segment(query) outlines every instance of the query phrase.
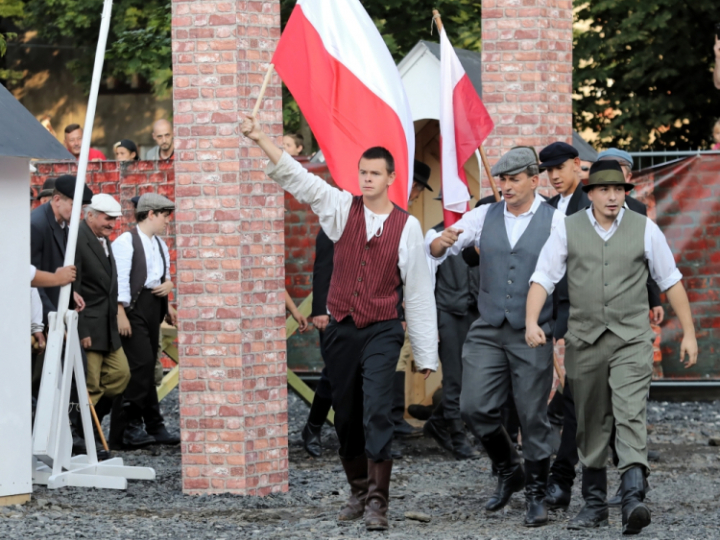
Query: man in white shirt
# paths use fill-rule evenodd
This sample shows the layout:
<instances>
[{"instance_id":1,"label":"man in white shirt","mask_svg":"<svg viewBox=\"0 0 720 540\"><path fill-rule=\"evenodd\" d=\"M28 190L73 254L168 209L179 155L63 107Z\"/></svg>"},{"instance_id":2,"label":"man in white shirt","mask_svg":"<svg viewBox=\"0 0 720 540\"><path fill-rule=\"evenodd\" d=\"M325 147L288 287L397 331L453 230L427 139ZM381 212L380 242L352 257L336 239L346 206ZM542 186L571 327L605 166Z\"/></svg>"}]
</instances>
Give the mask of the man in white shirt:
<instances>
[{"instance_id":1,"label":"man in white shirt","mask_svg":"<svg viewBox=\"0 0 720 540\"><path fill-rule=\"evenodd\" d=\"M499 177L504 200L493 204L480 206L464 215L460 221L440 234L430 230L425 238L428 255L441 263L447 256L459 254L467 246L478 246L480 258L480 282L478 296L479 317L470 327L462 353L463 365L460 407L463 419L483 445L498 472L498 487L484 507L489 511L498 511L506 505L513 493L525 489L526 507L525 526L535 527L547 524L548 515L544 500L551 453L551 429L547 417L547 405L552 383L552 342L534 350L524 343L525 325L525 305L529 278L540 252L552 229L564 220L564 215L548 205L536 191L539 180L537 157L532 147L517 147L505 154L492 169L492 174ZM519 455L502 423L501 410L512 388L522 430L524 469ZM542 330L551 339L553 307L549 299L542 307Z\"/></svg>"},{"instance_id":2,"label":"man in white shirt","mask_svg":"<svg viewBox=\"0 0 720 540\"><path fill-rule=\"evenodd\" d=\"M567 271L570 307L565 356L567 379L575 400L578 454L583 467L582 491L586 505L568 525L570 529L594 528L608 524L606 463L608 446L614 421L621 479L623 534L637 534L650 523L650 511L644 503L648 470L646 416L646 404L652 373L654 335L648 317L647 280L648 271L667 296L683 328L684 336L681 346L681 361L688 355L687 368L695 364L698 350L688 299L671 251L661 231L650 219L623 208L627 184L620 165L615 161L599 161L593 165L588 184L583 186L593 206L567 218L555 228L540 255L527 298L526 343L533 348L545 346L548 338L538 324L538 317L547 298Z\"/></svg>"},{"instance_id":3,"label":"man in white shirt","mask_svg":"<svg viewBox=\"0 0 720 540\"><path fill-rule=\"evenodd\" d=\"M407 323L418 369L427 376L437 368L437 329L435 305L429 270L424 255L422 231L416 219L392 204L388 196L388 187L395 180L394 159L386 149L379 147L369 149L359 156L359 181L362 198L332 187L327 182L309 173L287 153L282 151L261 129L256 119L249 117L242 124L242 133L257 143L270 159L268 175L301 202L310 204L327 236L335 243L334 266L327 302L331 320L325 331L326 363L331 384L336 429L340 443L339 453L351 491L351 497L338 518L344 522L364 517L367 530L388 530L387 511L392 464L391 447L394 427L391 416L394 374L404 336L400 316L404 299Z\"/></svg>"},{"instance_id":4,"label":"man in white shirt","mask_svg":"<svg viewBox=\"0 0 720 540\"><path fill-rule=\"evenodd\" d=\"M166 232L175 203L160 194L148 193L140 197L136 211L137 227L123 234L113 242L112 247L117 266L118 286L118 326L122 344L131 372L130 380L123 395L122 410L124 418L113 415L110 439L113 446L140 447L150 444L179 444L179 435L167 431L160 412L154 380L154 374L159 338L160 326L164 318L171 324L176 324L175 313L168 304L168 296L174 287L170 277L170 260L167 245L158 237Z\"/></svg>"}]
</instances>

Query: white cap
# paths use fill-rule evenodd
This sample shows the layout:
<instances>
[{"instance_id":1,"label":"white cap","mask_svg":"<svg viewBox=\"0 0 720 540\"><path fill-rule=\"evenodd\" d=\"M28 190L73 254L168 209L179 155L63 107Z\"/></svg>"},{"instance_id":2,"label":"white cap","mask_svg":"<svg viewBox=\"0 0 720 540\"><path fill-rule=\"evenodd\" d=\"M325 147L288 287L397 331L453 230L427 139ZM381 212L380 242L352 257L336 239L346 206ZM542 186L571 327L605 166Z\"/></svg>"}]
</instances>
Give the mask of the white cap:
<instances>
[{"instance_id":1,"label":"white cap","mask_svg":"<svg viewBox=\"0 0 720 540\"><path fill-rule=\"evenodd\" d=\"M91 203L88 208L104 213L111 217L122 217L122 208L120 203L115 198L108 194L97 194L92 197Z\"/></svg>"}]
</instances>

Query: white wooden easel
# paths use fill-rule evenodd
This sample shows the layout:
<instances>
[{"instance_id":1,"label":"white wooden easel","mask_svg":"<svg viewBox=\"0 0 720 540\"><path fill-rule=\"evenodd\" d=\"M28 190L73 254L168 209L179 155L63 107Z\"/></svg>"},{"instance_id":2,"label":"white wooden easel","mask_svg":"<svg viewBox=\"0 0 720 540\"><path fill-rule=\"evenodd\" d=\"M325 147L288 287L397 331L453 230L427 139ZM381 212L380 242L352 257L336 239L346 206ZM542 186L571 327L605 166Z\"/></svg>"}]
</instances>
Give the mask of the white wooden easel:
<instances>
[{"instance_id":1,"label":"white wooden easel","mask_svg":"<svg viewBox=\"0 0 720 540\"><path fill-rule=\"evenodd\" d=\"M98 463L94 436L78 333L78 313L68 310L72 286L68 285L61 289L57 313L49 314L49 330L40 390L37 403L32 445L33 459L33 483L46 485L52 489L66 486L126 489L128 479L154 480L155 476L154 468L124 466L122 459L117 458ZM100 31L81 149L64 266L74 264L77 239L92 131L112 8L112 0L104 0ZM88 454L72 457L72 437L69 419L70 395L73 373L77 385L83 432ZM63 342L65 362L63 366Z\"/></svg>"}]
</instances>

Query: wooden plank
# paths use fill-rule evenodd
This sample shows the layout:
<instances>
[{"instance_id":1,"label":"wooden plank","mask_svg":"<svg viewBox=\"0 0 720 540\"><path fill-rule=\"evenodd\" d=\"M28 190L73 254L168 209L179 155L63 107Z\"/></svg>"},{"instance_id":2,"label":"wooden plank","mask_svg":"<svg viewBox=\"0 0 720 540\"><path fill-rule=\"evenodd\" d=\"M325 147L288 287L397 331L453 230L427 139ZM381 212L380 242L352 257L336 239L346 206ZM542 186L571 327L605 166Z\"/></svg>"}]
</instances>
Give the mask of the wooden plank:
<instances>
[{"instance_id":1,"label":"wooden plank","mask_svg":"<svg viewBox=\"0 0 720 540\"><path fill-rule=\"evenodd\" d=\"M311 388L306 385L292 370L288 370L287 375L288 385L307 403L311 405L315 395ZM327 421L334 426L334 411L331 409L327 417Z\"/></svg>"},{"instance_id":2,"label":"wooden plank","mask_svg":"<svg viewBox=\"0 0 720 540\"><path fill-rule=\"evenodd\" d=\"M305 317L309 317L312 310L312 303L313 295L311 292L309 296L304 299L298 307L299 312ZM296 332L298 328L298 324L292 316L289 316L286 321L286 339L288 339Z\"/></svg>"},{"instance_id":3,"label":"wooden plank","mask_svg":"<svg viewBox=\"0 0 720 540\"><path fill-rule=\"evenodd\" d=\"M176 366L172 369L164 376L160 386L157 389L158 397L158 401L160 401L170 393L179 383L179 366Z\"/></svg>"},{"instance_id":4,"label":"wooden plank","mask_svg":"<svg viewBox=\"0 0 720 540\"><path fill-rule=\"evenodd\" d=\"M0 506L7 506L24 504L30 501L31 497L30 493L26 494L23 494L6 496L0 497Z\"/></svg>"}]
</instances>

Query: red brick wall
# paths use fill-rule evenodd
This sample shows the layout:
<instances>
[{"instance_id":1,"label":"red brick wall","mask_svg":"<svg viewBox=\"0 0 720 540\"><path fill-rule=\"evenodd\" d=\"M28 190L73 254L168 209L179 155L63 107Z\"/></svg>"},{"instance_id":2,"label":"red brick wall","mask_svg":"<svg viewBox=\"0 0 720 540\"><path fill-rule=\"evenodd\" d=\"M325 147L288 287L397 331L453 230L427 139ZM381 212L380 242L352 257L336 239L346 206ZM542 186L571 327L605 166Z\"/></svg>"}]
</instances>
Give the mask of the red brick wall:
<instances>
[{"instance_id":1,"label":"red brick wall","mask_svg":"<svg viewBox=\"0 0 720 540\"><path fill-rule=\"evenodd\" d=\"M266 161L258 147L240 135L239 125L245 112L251 111L280 34L280 0L252 1L172 0L173 99L174 111L178 265L181 442L183 490L190 494L230 492L240 494L259 495L288 490L286 355L285 349L283 191L263 174ZM276 75L268 88L259 117L266 131L279 141L282 134L282 106L280 82Z\"/></svg>"}]
</instances>

